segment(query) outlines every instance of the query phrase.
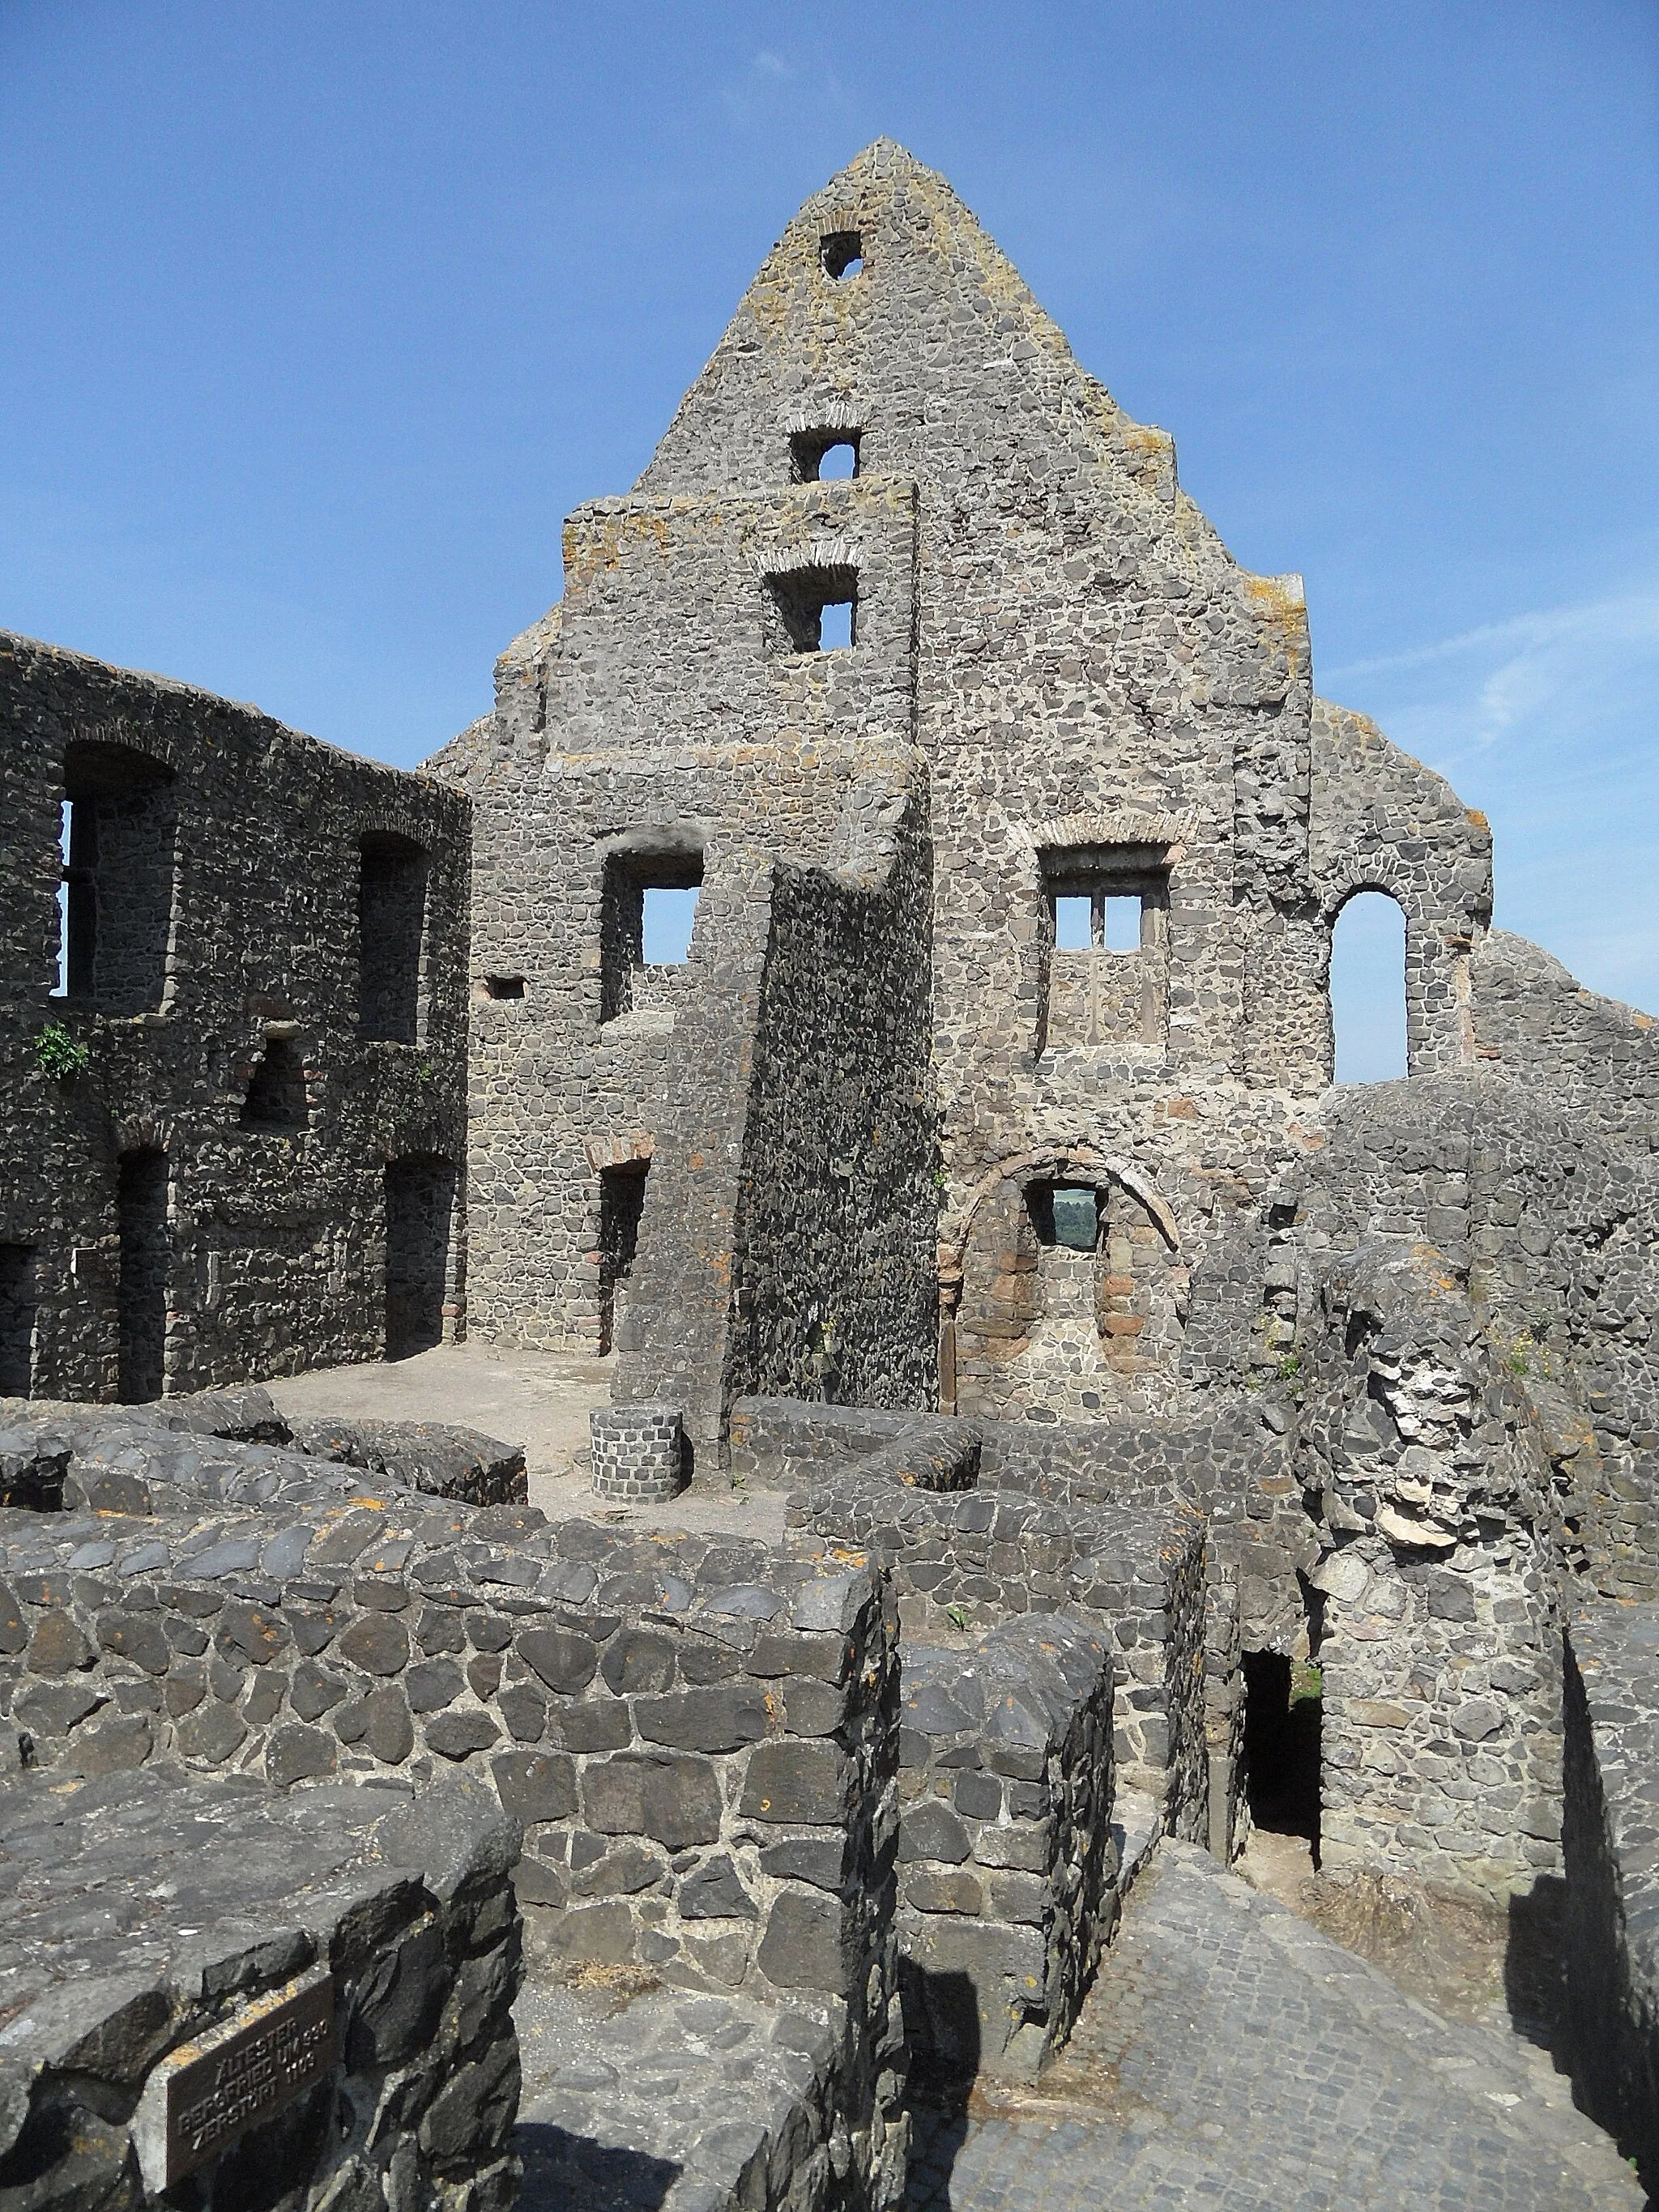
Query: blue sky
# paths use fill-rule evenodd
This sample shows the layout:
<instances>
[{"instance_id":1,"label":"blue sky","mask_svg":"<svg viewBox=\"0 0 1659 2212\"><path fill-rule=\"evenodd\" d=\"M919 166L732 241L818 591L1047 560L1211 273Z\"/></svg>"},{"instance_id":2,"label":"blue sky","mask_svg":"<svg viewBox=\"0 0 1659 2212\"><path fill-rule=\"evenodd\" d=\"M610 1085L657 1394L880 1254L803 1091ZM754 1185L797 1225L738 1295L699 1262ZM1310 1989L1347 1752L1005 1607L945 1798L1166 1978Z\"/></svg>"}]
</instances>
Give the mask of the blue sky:
<instances>
[{"instance_id":1,"label":"blue sky","mask_svg":"<svg viewBox=\"0 0 1659 2212\"><path fill-rule=\"evenodd\" d=\"M948 175L1124 405L1176 434L1183 481L1249 568L1306 575L1320 688L1376 717L1491 815L1498 840L1498 921L1545 942L1595 987L1659 1007L1654 718L1659 650L1659 15L1650 0L1139 5L539 5L418 0L0 0L0 624L228 691L333 742L407 763L486 708L494 654L558 594L560 519L581 499L627 488L793 208L868 139L887 132Z\"/></svg>"}]
</instances>

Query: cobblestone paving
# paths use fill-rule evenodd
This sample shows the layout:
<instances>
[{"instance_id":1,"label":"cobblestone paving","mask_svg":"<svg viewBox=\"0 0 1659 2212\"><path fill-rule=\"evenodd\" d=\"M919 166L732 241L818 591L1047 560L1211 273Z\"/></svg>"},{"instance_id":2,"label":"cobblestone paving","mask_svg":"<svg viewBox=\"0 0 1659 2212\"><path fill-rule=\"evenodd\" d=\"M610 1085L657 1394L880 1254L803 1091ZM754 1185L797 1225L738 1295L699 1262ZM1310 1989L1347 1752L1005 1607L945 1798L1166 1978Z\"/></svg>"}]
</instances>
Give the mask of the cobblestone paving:
<instances>
[{"instance_id":1,"label":"cobblestone paving","mask_svg":"<svg viewBox=\"0 0 1659 2212\"><path fill-rule=\"evenodd\" d=\"M1376 1970L1223 1871L1199 1849L1165 1842L1134 1893L1066 2054L1033 2094L979 2100L967 2119L920 2114L908 2212L1167 2212L1190 2205L1243 2212L1639 2212L1644 2196L1610 2142L1572 2109L1568 2087L1529 2046L1481 2029L1449 2024L1401 1993Z\"/></svg>"}]
</instances>

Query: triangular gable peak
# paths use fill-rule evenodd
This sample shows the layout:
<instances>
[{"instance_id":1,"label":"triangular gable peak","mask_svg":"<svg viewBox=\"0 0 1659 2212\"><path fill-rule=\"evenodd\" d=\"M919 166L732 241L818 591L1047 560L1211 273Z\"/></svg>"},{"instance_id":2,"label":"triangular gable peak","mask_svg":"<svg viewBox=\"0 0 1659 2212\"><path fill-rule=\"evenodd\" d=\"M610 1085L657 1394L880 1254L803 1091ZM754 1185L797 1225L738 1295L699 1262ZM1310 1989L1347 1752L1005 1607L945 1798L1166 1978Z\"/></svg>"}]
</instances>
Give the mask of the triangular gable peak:
<instances>
[{"instance_id":1,"label":"triangular gable peak","mask_svg":"<svg viewBox=\"0 0 1659 2212\"><path fill-rule=\"evenodd\" d=\"M635 489L643 494L708 492L791 480L815 439L835 432L858 437L861 472L912 475L928 491L1042 448L1067 450L1074 489L1106 495L1188 574L1231 562L1212 529L1176 484L1173 442L1164 432L1133 422L1079 363L1058 326L945 179L890 140L877 140L803 206L761 267L705 370L690 390ZM1052 479L1054 462L1045 457L1038 472Z\"/></svg>"}]
</instances>

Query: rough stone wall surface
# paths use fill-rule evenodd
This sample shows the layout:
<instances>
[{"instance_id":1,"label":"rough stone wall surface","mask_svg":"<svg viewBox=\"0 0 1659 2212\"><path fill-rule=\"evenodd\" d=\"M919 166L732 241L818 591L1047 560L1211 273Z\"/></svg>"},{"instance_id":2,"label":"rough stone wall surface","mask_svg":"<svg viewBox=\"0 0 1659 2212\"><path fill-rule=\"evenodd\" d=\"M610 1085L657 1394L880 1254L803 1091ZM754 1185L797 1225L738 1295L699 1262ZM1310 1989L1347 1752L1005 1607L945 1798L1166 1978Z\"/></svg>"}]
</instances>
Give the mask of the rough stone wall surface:
<instances>
[{"instance_id":1,"label":"rough stone wall surface","mask_svg":"<svg viewBox=\"0 0 1659 2212\"><path fill-rule=\"evenodd\" d=\"M837 2054L830 2089L836 2141L850 2144L853 2194L902 2166L902 2034L894 1943L892 1851L897 1817L896 1632L882 1583L854 1554L800 1559L738 1539L651 1540L579 1522L552 1528L531 1509L442 1506L393 1482L289 1452L82 1412L77 1428L36 1413L0 1450L13 1482L53 1469L70 1509L0 1514L0 1698L27 1763L62 1777L122 1775L163 1764L249 1775L279 1788L400 1775L420 1785L459 1767L490 1790L525 1832L515 1883L534 1920L538 1953L560 1966L633 1964L682 1989L734 1990L759 2002L801 1996L827 2006Z\"/></svg>"},{"instance_id":2,"label":"rough stone wall surface","mask_svg":"<svg viewBox=\"0 0 1659 2212\"><path fill-rule=\"evenodd\" d=\"M1014 1492L975 1490L938 1494L895 1480L877 1459L853 1464L790 1495L788 1525L830 1543L866 1548L891 1576L905 1635L927 1641L993 1626L1012 1615L1064 1613L1105 1630L1116 1660L1115 1760L1121 1784L1156 1798L1171 1833L1207 1833L1205 1697L1206 1595L1204 1519L1188 1504L1067 1509Z\"/></svg>"},{"instance_id":3,"label":"rough stone wall surface","mask_svg":"<svg viewBox=\"0 0 1659 2212\"><path fill-rule=\"evenodd\" d=\"M472 1313L487 1332L534 1343L592 1342L600 1326L599 1177L605 1166L649 1161L637 1256L617 1336L628 1400L682 1396L697 1449L719 1447L728 1366L799 1362L814 1302L831 1304L868 1382L880 1332L910 1339L931 1271L931 1096L927 1074L927 844L914 725L915 489L875 480L787 488L773 498L723 485L720 497L617 500L580 511L566 532L567 595L557 617L517 641L498 669L499 709L487 743L472 734L433 765L471 792L478 814L474 959L482 975L520 978L523 995L476 1004L470 1204ZM843 1198L868 1231L861 1281L823 1283L821 1250L800 1285L769 1242L791 1194L774 1176L825 1181L837 1127L854 1170ZM631 969L625 1012L606 975L627 933L606 927L608 886L701 878L690 954L665 990L659 970ZM859 576L855 642L842 650L797 651L777 611L774 584L848 569ZM732 1311L737 1276L789 1308L784 1342L752 1340L765 1316ZM918 1355L906 1340L885 1356L884 1387L916 1396Z\"/></svg>"},{"instance_id":4,"label":"rough stone wall surface","mask_svg":"<svg viewBox=\"0 0 1659 2212\"><path fill-rule=\"evenodd\" d=\"M1494 1356L1476 1316L1437 1264L1382 1241L1334 1263L1322 1291L1320 1325L1307 1334L1309 1366L1299 1443L1300 1479L1327 1552L1306 1578L1316 1593L1316 1651L1323 1672L1321 1844L1323 1863L1396 1867L1429 1882L1506 1894L1559 1868L1561 1735L1556 1507L1543 1441L1520 1385Z\"/></svg>"},{"instance_id":5,"label":"rough stone wall surface","mask_svg":"<svg viewBox=\"0 0 1659 2212\"><path fill-rule=\"evenodd\" d=\"M1053 1614L1006 1621L964 1648L907 1650L901 1721L898 1931L903 1958L906 2020L914 2056L958 2074L1035 2073L1066 2039L1115 1917L1115 1847L1112 1835L1113 1658L1102 1632Z\"/></svg>"},{"instance_id":6,"label":"rough stone wall surface","mask_svg":"<svg viewBox=\"0 0 1659 2212\"><path fill-rule=\"evenodd\" d=\"M94 2205L120 2212L191 2200L208 2212L301 2212L390 2200L460 2212L511 2212L519 2165L507 2143L519 2097L519 2057L510 2009L520 1978L520 1927L509 1880L518 1834L489 1797L456 1781L422 1789L330 1786L286 1797L248 1776L204 1777L157 1766L100 1778L13 1778L0 1795L6 1911L1 1947L9 2020L0 2071L0 2196L54 2212ZM216 2030L245 2023L263 1998L332 1978L337 2057L333 2069L280 2115L252 2127L176 2188L163 2191L161 2066Z\"/></svg>"},{"instance_id":7,"label":"rough stone wall surface","mask_svg":"<svg viewBox=\"0 0 1659 2212\"><path fill-rule=\"evenodd\" d=\"M1659 1832L1659 1708L1655 1697L1655 1661L1659 1653L1659 1614L1653 1607L1595 1604L1573 1618L1566 1638L1565 1845L1566 1883L1565 1954L1569 2049L1576 2093L1585 2111L1612 2134L1646 2177L1659 2170L1659 1890L1654 1845Z\"/></svg>"},{"instance_id":8,"label":"rough stone wall surface","mask_svg":"<svg viewBox=\"0 0 1659 2212\"><path fill-rule=\"evenodd\" d=\"M17 637L0 641L0 1085L7 1102L0 1181L0 1245L33 1253L30 1389L44 1397L114 1398L125 1381L130 1395L178 1391L380 1354L386 1326L386 1164L413 1158L464 1162L468 806L431 779L357 760L289 732L260 713L156 678L134 675ZM418 1045L364 1037L359 1028L359 842L390 833L429 854L420 973L425 1031ZM65 999L57 996L60 814L66 793L99 817L96 867L70 868L71 910L91 901L95 954ZM298 1127L244 1123L247 1092L276 1048L301 1072ZM459 1207L444 1229L450 1279L434 1291L453 1335L459 1320ZM40 1039L53 1023L86 1054L84 1069L54 1074Z\"/></svg>"}]
</instances>

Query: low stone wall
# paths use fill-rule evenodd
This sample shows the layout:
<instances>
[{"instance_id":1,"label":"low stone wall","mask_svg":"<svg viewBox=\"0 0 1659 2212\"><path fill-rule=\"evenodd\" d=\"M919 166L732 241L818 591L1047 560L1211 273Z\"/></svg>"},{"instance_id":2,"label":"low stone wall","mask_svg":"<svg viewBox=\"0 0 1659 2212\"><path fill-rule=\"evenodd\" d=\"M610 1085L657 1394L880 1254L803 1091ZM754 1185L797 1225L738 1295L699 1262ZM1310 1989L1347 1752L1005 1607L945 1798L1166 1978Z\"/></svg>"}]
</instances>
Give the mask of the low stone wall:
<instances>
[{"instance_id":1,"label":"low stone wall","mask_svg":"<svg viewBox=\"0 0 1659 2212\"><path fill-rule=\"evenodd\" d=\"M508 2148L520 2074L511 2008L520 1979L520 1930L510 1879L518 1833L488 1795L454 1780L422 1788L333 1785L284 1796L247 1776L205 1778L154 1766L102 1781L21 1777L0 1790L0 1853L6 1906L0 1937L7 2024L0 2058L0 2201L48 2212L95 2206L117 2212L188 2201L205 2212L336 2212L389 2201L454 2212L511 2212L519 2166ZM213 2099L213 2060L257 2086L264 2067L236 2031L278 2035L295 2024L282 2001L297 1996L303 2014L310 2082L295 2100L240 2131L220 2102L193 2126L175 2122L173 2167L204 2151L191 2179L167 2187L167 2075L179 2075L173 2109ZM210 2081L193 2084L187 2061L206 2057Z\"/></svg>"},{"instance_id":2,"label":"low stone wall","mask_svg":"<svg viewBox=\"0 0 1659 2212\"><path fill-rule=\"evenodd\" d=\"M906 1650L902 1707L898 1923L908 2031L914 2058L956 2075L1013 2073L1030 2076L1068 2035L1115 1915L1116 1852L1111 1835L1113 1661L1104 1633L1060 1615L1006 1621L965 1647Z\"/></svg>"},{"instance_id":3,"label":"low stone wall","mask_svg":"<svg viewBox=\"0 0 1659 2212\"><path fill-rule=\"evenodd\" d=\"M90 1504L94 1510L148 1512L206 1497L258 1504L281 1494L346 1492L362 1486L360 1477L331 1474L332 1468L354 1468L397 1492L407 1490L481 1506L525 1503L527 1480L524 1449L455 1425L319 1419L289 1425L262 1389L251 1387L119 1409L12 1399L0 1400L0 1500L43 1510Z\"/></svg>"},{"instance_id":4,"label":"low stone wall","mask_svg":"<svg viewBox=\"0 0 1659 2212\"><path fill-rule=\"evenodd\" d=\"M980 1491L939 1494L884 1480L873 1457L820 1477L789 1497L787 1518L792 1529L869 1551L891 1575L906 1638L924 1641L994 1626L1013 1615L1062 1613L1105 1631L1117 1660L1115 1755L1123 1786L1143 1790L1160 1802L1170 1832L1207 1838L1207 1760L1205 1707L1206 1549L1204 1520L1192 1507L1175 1504L1158 1517L1125 1508L1068 1509L1012 1492Z\"/></svg>"},{"instance_id":5,"label":"low stone wall","mask_svg":"<svg viewBox=\"0 0 1659 2212\"><path fill-rule=\"evenodd\" d=\"M734 1480L790 1490L805 1482L814 1470L842 1468L850 1458L879 1464L865 1471L923 1488L945 1490L973 1487L980 1478L981 1425L937 1415L779 1398L747 1397L733 1403L730 1425L731 1467Z\"/></svg>"},{"instance_id":6,"label":"low stone wall","mask_svg":"<svg viewBox=\"0 0 1659 2212\"><path fill-rule=\"evenodd\" d=\"M476 1510L385 1489L326 1498L290 1495L209 1515L0 1514L0 1699L31 1763L66 1775L125 1772L161 1759L257 1775L279 1788L347 1774L427 1777L463 1765L483 1778L526 1832L517 1880L543 1956L561 1965L634 1963L681 1987L822 1996L838 2022L837 2112L864 2175L892 2156L904 2072L892 1927L896 1638L878 1574L845 1551L835 1561L783 1557L757 1543L701 1537L671 1543L577 1522L551 1528L530 1509ZM168 1437L155 1446L162 1460L185 1447Z\"/></svg>"},{"instance_id":7,"label":"low stone wall","mask_svg":"<svg viewBox=\"0 0 1659 2212\"><path fill-rule=\"evenodd\" d=\"M1578 2102L1634 2158L1650 2194L1659 2173L1659 1607L1597 1604L1571 1620L1566 1639L1565 1817L1568 2053Z\"/></svg>"}]
</instances>

